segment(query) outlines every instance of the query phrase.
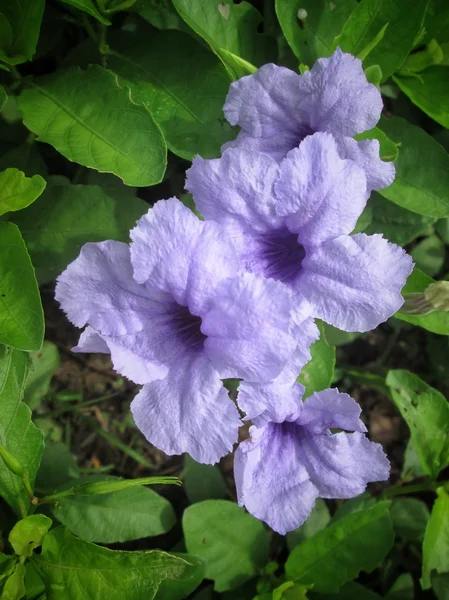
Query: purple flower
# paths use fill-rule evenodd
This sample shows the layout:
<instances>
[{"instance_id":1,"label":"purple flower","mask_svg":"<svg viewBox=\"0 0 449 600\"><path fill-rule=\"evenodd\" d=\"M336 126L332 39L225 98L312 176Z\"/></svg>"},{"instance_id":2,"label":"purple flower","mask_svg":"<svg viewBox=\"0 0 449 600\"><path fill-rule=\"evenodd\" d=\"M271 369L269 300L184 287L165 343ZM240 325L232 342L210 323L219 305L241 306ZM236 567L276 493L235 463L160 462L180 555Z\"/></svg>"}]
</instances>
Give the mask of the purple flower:
<instances>
[{"instance_id":1,"label":"purple flower","mask_svg":"<svg viewBox=\"0 0 449 600\"><path fill-rule=\"evenodd\" d=\"M132 246L114 241L86 244L78 257L57 280L56 297L70 320L78 327L88 325L74 351L110 353L116 370L143 387L132 403L131 408L136 424L150 442L168 454L188 453L199 462L213 463L232 449L240 424L239 415L221 382L222 377L244 378L249 381L267 381L289 373L293 364L298 370L310 357L308 346L317 335L304 303L303 314L305 338L301 334L302 324L296 316L292 319L292 297L281 284L246 273L239 275L239 265L233 245L221 227L213 222L202 222L175 198L158 203L141 218L131 233Z\"/></svg>"},{"instance_id":2,"label":"purple flower","mask_svg":"<svg viewBox=\"0 0 449 600\"><path fill-rule=\"evenodd\" d=\"M206 218L222 224L233 239L243 265L247 270L282 282L301 298L308 300L312 306L313 315L343 330L363 332L372 329L395 313L404 302L400 292L412 268L412 260L401 248L388 242L380 235L350 234L366 204L366 179L364 171L354 161L341 158L333 135L326 133L316 133L307 137L278 164L274 159L264 154L239 148L229 148L220 159L206 160L196 157L187 174L186 187L193 195L198 208Z\"/></svg>"},{"instance_id":3,"label":"purple flower","mask_svg":"<svg viewBox=\"0 0 449 600\"><path fill-rule=\"evenodd\" d=\"M380 91L367 81L360 60L337 49L331 57L317 60L312 69L301 76L286 68L270 64L265 65L254 74L241 78L232 84L224 107L225 114L230 124L241 126L241 131L235 141L228 143L225 147L238 147L264 153L280 161L307 136L317 132L328 132L334 135L341 158L355 160L366 171L368 196L371 190L387 187L393 182L395 170L392 164L381 161L379 155L379 144L377 140L368 140L357 142L351 137L371 129L378 123L382 109L382 101Z\"/></svg>"},{"instance_id":4,"label":"purple flower","mask_svg":"<svg viewBox=\"0 0 449 600\"><path fill-rule=\"evenodd\" d=\"M389 463L380 445L369 441L363 433L367 430L359 417L361 410L351 397L333 388L314 394L302 403L300 399L305 389L297 383L293 387L273 385L260 387L241 383L238 400L239 406L255 424L250 429L250 439L240 444L235 455L234 469L239 504L246 507L251 514L269 524L272 529L283 534L300 526L309 516L317 497L328 498L351 498L363 493L368 482L386 480L389 476ZM350 434L342 432L331 435L331 427L356 432Z\"/></svg>"}]
</instances>

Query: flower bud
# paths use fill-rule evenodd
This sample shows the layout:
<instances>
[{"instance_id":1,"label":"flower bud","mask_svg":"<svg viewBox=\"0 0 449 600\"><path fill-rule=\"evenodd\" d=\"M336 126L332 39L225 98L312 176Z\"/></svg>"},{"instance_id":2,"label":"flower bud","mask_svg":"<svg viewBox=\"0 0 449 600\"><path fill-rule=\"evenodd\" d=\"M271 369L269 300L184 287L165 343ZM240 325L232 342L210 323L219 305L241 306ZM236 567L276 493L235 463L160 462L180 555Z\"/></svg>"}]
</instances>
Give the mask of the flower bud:
<instances>
[{"instance_id":1,"label":"flower bud","mask_svg":"<svg viewBox=\"0 0 449 600\"><path fill-rule=\"evenodd\" d=\"M404 303L400 310L401 313L420 316L426 315L436 311L440 311L449 312L449 281L439 281L429 285L424 292L411 293L404 296Z\"/></svg>"}]
</instances>

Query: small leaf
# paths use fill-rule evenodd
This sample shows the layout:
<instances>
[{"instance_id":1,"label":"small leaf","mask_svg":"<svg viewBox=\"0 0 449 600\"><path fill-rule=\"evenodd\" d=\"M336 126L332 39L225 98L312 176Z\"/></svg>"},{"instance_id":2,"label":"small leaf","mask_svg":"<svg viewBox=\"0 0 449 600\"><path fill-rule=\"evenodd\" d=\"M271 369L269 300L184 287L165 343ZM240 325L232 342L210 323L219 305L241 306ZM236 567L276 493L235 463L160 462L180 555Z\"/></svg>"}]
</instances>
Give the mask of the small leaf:
<instances>
[{"instance_id":1,"label":"small leaf","mask_svg":"<svg viewBox=\"0 0 449 600\"><path fill-rule=\"evenodd\" d=\"M442 217L449 216L449 196L447 192L449 185L449 156L442 146L422 129L411 124L403 119L396 117L387 119L382 117L380 127L393 142L400 143L400 151L395 165L396 169L396 178L391 186L379 191L381 195L402 207L420 214L435 217Z\"/></svg>"},{"instance_id":2,"label":"small leaf","mask_svg":"<svg viewBox=\"0 0 449 600\"><path fill-rule=\"evenodd\" d=\"M97 65L92 65L87 69L72 68L58 71L50 75L30 80L30 88L24 90L19 98L19 107L23 115L25 125L43 141L49 143L68 159L99 171L113 173L130 186L151 186L161 181L166 168L166 149L163 137L147 108L136 104L127 90L119 85L115 74Z\"/></svg>"},{"instance_id":3,"label":"small leaf","mask_svg":"<svg viewBox=\"0 0 449 600\"><path fill-rule=\"evenodd\" d=\"M111 24L99 10L96 5L95 0L59 0L62 2L69 5L73 6L78 9L92 16L106 26Z\"/></svg>"},{"instance_id":4,"label":"small leaf","mask_svg":"<svg viewBox=\"0 0 449 600\"><path fill-rule=\"evenodd\" d=\"M215 590L219 592L236 588L255 575L266 563L268 559L268 549L269 535L262 523L251 516L233 502L222 500L207 500L194 504L186 509L183 516L183 527L186 545L188 552L198 556L205 561L206 565L205 577L215 582Z\"/></svg>"},{"instance_id":5,"label":"small leaf","mask_svg":"<svg viewBox=\"0 0 449 600\"><path fill-rule=\"evenodd\" d=\"M0 215L10 211L15 211L20 210L28 206L40 196L45 188L46 184L45 180L37 174L30 178L25 177L24 173L15 168L11 168L0 173Z\"/></svg>"},{"instance_id":6,"label":"small leaf","mask_svg":"<svg viewBox=\"0 0 449 600\"><path fill-rule=\"evenodd\" d=\"M432 477L436 477L440 471L449 464L449 404L441 393L425 383L416 375L405 370L392 370L387 374L386 382L391 391L392 397L401 414L409 427L412 441L420 460L424 472Z\"/></svg>"},{"instance_id":7,"label":"small leaf","mask_svg":"<svg viewBox=\"0 0 449 600\"><path fill-rule=\"evenodd\" d=\"M449 572L449 495L445 488L441 487L437 489L437 498L432 508L431 514L426 531L423 546L423 560L421 584L423 589L429 589L431 586L431 575L433 570L437 573L445 573Z\"/></svg>"},{"instance_id":8,"label":"small leaf","mask_svg":"<svg viewBox=\"0 0 449 600\"><path fill-rule=\"evenodd\" d=\"M185 555L176 555L157 550L128 552L107 549L79 539L62 527L55 528L45 537L41 554L33 557L43 577L46 588L47 600L72 600L76 598L106 598L110 600L121 600L128 598L135 600L179 600L188 596L199 584L203 577L203 565L199 559Z\"/></svg>"},{"instance_id":9,"label":"small leaf","mask_svg":"<svg viewBox=\"0 0 449 600\"><path fill-rule=\"evenodd\" d=\"M377 127L372 129L364 132L355 136L355 140L359 141L367 139L378 139L380 146L380 158L384 161L391 162L396 160L398 156L398 144L389 139L387 135L382 130Z\"/></svg>"},{"instance_id":10,"label":"small leaf","mask_svg":"<svg viewBox=\"0 0 449 600\"><path fill-rule=\"evenodd\" d=\"M31 515L17 522L9 534L8 539L16 554L22 557L31 557L35 548L41 546L44 538L52 524L52 520L43 514Z\"/></svg>"},{"instance_id":11,"label":"small leaf","mask_svg":"<svg viewBox=\"0 0 449 600\"><path fill-rule=\"evenodd\" d=\"M404 75L409 76L415 73L419 73L429 68L430 67L443 62L444 58L444 53L442 48L434 38L424 50L416 52L410 55L404 63L398 73L399 76Z\"/></svg>"},{"instance_id":12,"label":"small leaf","mask_svg":"<svg viewBox=\"0 0 449 600\"><path fill-rule=\"evenodd\" d=\"M1 596L2 600L19 600L24 597L25 593L26 593L24 580L26 571L25 566L22 562L17 562L14 569L13 573L9 577L6 582Z\"/></svg>"},{"instance_id":13,"label":"small leaf","mask_svg":"<svg viewBox=\"0 0 449 600\"><path fill-rule=\"evenodd\" d=\"M314 591L322 593L336 593L342 585L356 577L361 570L370 572L380 565L393 544L394 535L389 514L389 502L379 502L363 511L359 511L344 517L326 527L315 535L294 548L289 556L285 566L287 578L308 585L314 584Z\"/></svg>"},{"instance_id":14,"label":"small leaf","mask_svg":"<svg viewBox=\"0 0 449 600\"><path fill-rule=\"evenodd\" d=\"M29 351L35 351L40 349L42 345L44 332L44 321L41 301L33 267L19 229L13 223L3 222L0 226L0 252L2 259L0 266L0 343L19 349Z\"/></svg>"},{"instance_id":15,"label":"small leaf","mask_svg":"<svg viewBox=\"0 0 449 600\"><path fill-rule=\"evenodd\" d=\"M403 573L395 581L385 597L385 600L413 600L415 596L414 591L414 583L413 578L410 573Z\"/></svg>"},{"instance_id":16,"label":"small leaf","mask_svg":"<svg viewBox=\"0 0 449 600\"><path fill-rule=\"evenodd\" d=\"M364 61L370 53L382 40L389 25L388 21L379 31L375 37L361 50L359 52L357 56L360 60ZM379 66L380 65L376 65L381 70Z\"/></svg>"},{"instance_id":17,"label":"small leaf","mask_svg":"<svg viewBox=\"0 0 449 600\"><path fill-rule=\"evenodd\" d=\"M393 499L390 511L394 529L401 538L406 541L417 541L422 542L429 517L429 511L426 505L423 501L412 498L400 498Z\"/></svg>"},{"instance_id":18,"label":"small leaf","mask_svg":"<svg viewBox=\"0 0 449 600\"><path fill-rule=\"evenodd\" d=\"M35 52L45 5L45 0L8 0L7 2L3 2L0 8L0 60L11 65L16 65L31 60ZM8 34L6 34L5 26L8 26Z\"/></svg>"},{"instance_id":19,"label":"small leaf","mask_svg":"<svg viewBox=\"0 0 449 600\"><path fill-rule=\"evenodd\" d=\"M319 322L318 326L320 330L320 338L311 346L310 350L312 358L302 369L297 381L306 387L305 397L309 396L314 393L325 389L329 387L333 380L335 366L336 356L335 348L328 344L323 324Z\"/></svg>"},{"instance_id":20,"label":"small leaf","mask_svg":"<svg viewBox=\"0 0 449 600\"><path fill-rule=\"evenodd\" d=\"M218 467L211 465L200 464L195 461L189 456L185 454L184 463L184 489L191 504L209 499L222 499L227 497L227 489L225 483Z\"/></svg>"},{"instance_id":21,"label":"small leaf","mask_svg":"<svg viewBox=\"0 0 449 600\"><path fill-rule=\"evenodd\" d=\"M252 74L257 71L257 67L256 67L247 61L239 57L225 49L221 48L217 50L218 57L219 55L225 66L233 81L234 81L244 76Z\"/></svg>"},{"instance_id":22,"label":"small leaf","mask_svg":"<svg viewBox=\"0 0 449 600\"><path fill-rule=\"evenodd\" d=\"M380 85L383 79L383 75L381 69L378 65L371 65L365 69L365 74L368 81L369 82L373 84L377 87L380 87Z\"/></svg>"}]
</instances>

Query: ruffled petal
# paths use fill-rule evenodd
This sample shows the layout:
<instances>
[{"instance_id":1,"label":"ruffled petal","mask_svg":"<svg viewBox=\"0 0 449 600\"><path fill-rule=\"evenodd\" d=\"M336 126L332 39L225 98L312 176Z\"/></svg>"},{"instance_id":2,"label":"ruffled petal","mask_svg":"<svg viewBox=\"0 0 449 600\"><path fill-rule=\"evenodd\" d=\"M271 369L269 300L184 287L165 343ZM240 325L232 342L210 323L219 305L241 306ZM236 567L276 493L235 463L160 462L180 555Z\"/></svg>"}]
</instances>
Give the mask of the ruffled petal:
<instances>
[{"instance_id":1,"label":"ruffled petal","mask_svg":"<svg viewBox=\"0 0 449 600\"><path fill-rule=\"evenodd\" d=\"M132 271L129 248L127 244L109 240L101 243L88 243L83 246L79 255L58 278L55 293L56 299L71 322L78 327L82 327L88 323L101 335L122 335L141 331L151 314L153 303L144 287L134 281Z\"/></svg>"},{"instance_id":2,"label":"ruffled petal","mask_svg":"<svg viewBox=\"0 0 449 600\"><path fill-rule=\"evenodd\" d=\"M195 356L187 356L172 368L165 379L145 385L131 404L131 410L136 424L150 443L169 455L188 453L199 463L214 464L223 456L232 451L233 444L237 442L240 421L237 409L228 396L217 373L205 355L199 354Z\"/></svg>"},{"instance_id":3,"label":"ruffled petal","mask_svg":"<svg viewBox=\"0 0 449 600\"><path fill-rule=\"evenodd\" d=\"M234 461L234 471L239 505L244 506L255 517L266 522L272 529L283 535L301 525L308 517L314 505L318 493L301 461L297 439L291 435L285 435L279 426L271 424L261 428L250 427L250 440L241 443L236 451Z\"/></svg>"},{"instance_id":4,"label":"ruffled petal","mask_svg":"<svg viewBox=\"0 0 449 600\"><path fill-rule=\"evenodd\" d=\"M285 421L295 421L299 419L302 408L302 403L301 399L306 388L297 382L293 385L289 384L280 384L276 382L262 385L250 384L241 381L239 388L237 402L240 409L247 414L245 420L252 420L254 424L260 427L268 422L281 423Z\"/></svg>"},{"instance_id":5,"label":"ruffled petal","mask_svg":"<svg viewBox=\"0 0 449 600\"><path fill-rule=\"evenodd\" d=\"M148 289L155 289L168 294L183 306L188 306L193 314L200 315L207 304L211 291L224 279L233 275L238 271L239 265L236 253L231 241L223 229L214 222L202 222L176 198L160 201L141 218L131 233L131 259L134 270L134 279L140 283L145 283Z\"/></svg>"},{"instance_id":6,"label":"ruffled petal","mask_svg":"<svg viewBox=\"0 0 449 600\"><path fill-rule=\"evenodd\" d=\"M346 137L337 139L338 150L340 157L344 159L348 159L353 161L364 170L367 180L367 197L369 197L371 191L385 188L389 186L393 183L395 176L395 168L393 162L385 162L381 160L379 153L380 149L380 145L378 140L365 140L358 142L351 138Z\"/></svg>"},{"instance_id":7,"label":"ruffled petal","mask_svg":"<svg viewBox=\"0 0 449 600\"><path fill-rule=\"evenodd\" d=\"M254 137L242 130L235 139L228 142L222 146L221 151L224 152L229 149L236 148L251 152L264 154L279 163L287 154L291 150L298 145L299 141L297 132L293 130L283 130L273 137L266 138L264 137Z\"/></svg>"},{"instance_id":8,"label":"ruffled petal","mask_svg":"<svg viewBox=\"0 0 449 600\"><path fill-rule=\"evenodd\" d=\"M321 498L349 498L354 497L364 492L368 482L383 481L389 479L390 465L380 445L369 441L363 433L356 432L351 434L341 433L330 435L314 435L302 432L300 445L299 458L305 466L311 480L318 490Z\"/></svg>"},{"instance_id":9,"label":"ruffled petal","mask_svg":"<svg viewBox=\"0 0 449 600\"><path fill-rule=\"evenodd\" d=\"M198 156L194 158L192 166L187 172L186 189L191 192L198 210L207 218L232 228L236 226L240 229L246 229L258 231L264 231L274 226L280 227L282 221L275 215L275 201L273 193L273 184L278 174L278 165L274 160L264 155L240 149L230 149L225 151L220 159L205 160Z\"/></svg>"},{"instance_id":10,"label":"ruffled petal","mask_svg":"<svg viewBox=\"0 0 449 600\"><path fill-rule=\"evenodd\" d=\"M96 332L92 327L88 326L81 334L77 345L71 349L73 352L86 353L98 353L109 354L110 351L109 347L103 337Z\"/></svg>"},{"instance_id":11,"label":"ruffled petal","mask_svg":"<svg viewBox=\"0 0 449 600\"><path fill-rule=\"evenodd\" d=\"M332 135L325 133L318 133L308 137L281 162L278 181L274 184L277 201L276 208L277 214L285 218L285 222L289 230L299 234L298 241L306 247L318 245L324 241L351 233L366 204L366 178L363 170L352 160L342 160L339 156L336 143Z\"/></svg>"},{"instance_id":12,"label":"ruffled petal","mask_svg":"<svg viewBox=\"0 0 449 600\"><path fill-rule=\"evenodd\" d=\"M313 306L314 316L345 331L365 332L373 329L393 315L404 303L400 292L413 268L412 258L400 247L390 243L378 234L370 236L359 234L350 237L345 236L326 242L321 246L308 253L302 263L303 268L297 289Z\"/></svg>"},{"instance_id":13,"label":"ruffled petal","mask_svg":"<svg viewBox=\"0 0 449 600\"><path fill-rule=\"evenodd\" d=\"M296 422L307 429L308 432L314 434L323 433L332 428L338 428L350 431L366 432L367 430L360 418L361 409L357 402L347 394L340 393L337 389L333 388L318 392L313 394L304 401L303 408Z\"/></svg>"},{"instance_id":14,"label":"ruffled petal","mask_svg":"<svg viewBox=\"0 0 449 600\"><path fill-rule=\"evenodd\" d=\"M304 73L300 79L298 98L297 112L313 131L326 131L338 136L352 136L370 129L376 125L380 117L383 105L380 92L373 84L369 84L364 73L361 60L337 49L331 57L318 59L311 70Z\"/></svg>"},{"instance_id":15,"label":"ruffled petal","mask_svg":"<svg viewBox=\"0 0 449 600\"><path fill-rule=\"evenodd\" d=\"M244 273L239 277L226 283L215 296L213 308L202 317L202 331L206 335L205 350L222 378L235 377L258 383L267 382L277 377L287 363L297 346L297 342L290 330L291 324L292 296L287 287L277 281L264 279L249 273Z\"/></svg>"}]
</instances>

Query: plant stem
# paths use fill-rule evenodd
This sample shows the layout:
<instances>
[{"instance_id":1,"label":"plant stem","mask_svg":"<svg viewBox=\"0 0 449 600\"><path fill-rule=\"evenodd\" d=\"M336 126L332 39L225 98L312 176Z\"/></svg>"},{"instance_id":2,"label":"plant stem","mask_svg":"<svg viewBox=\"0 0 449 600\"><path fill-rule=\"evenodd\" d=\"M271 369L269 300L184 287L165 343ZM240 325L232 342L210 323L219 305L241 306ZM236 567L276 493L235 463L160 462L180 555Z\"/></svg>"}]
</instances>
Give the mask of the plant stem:
<instances>
[{"instance_id":1,"label":"plant stem","mask_svg":"<svg viewBox=\"0 0 449 600\"><path fill-rule=\"evenodd\" d=\"M388 497L392 496L405 495L422 492L423 491L434 491L440 486L444 485L444 483L432 481L428 481L420 484L400 485L395 485L385 490L382 494L383 497Z\"/></svg>"}]
</instances>

